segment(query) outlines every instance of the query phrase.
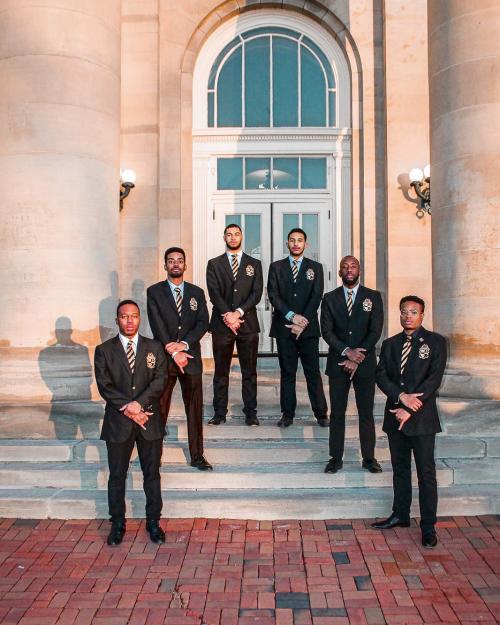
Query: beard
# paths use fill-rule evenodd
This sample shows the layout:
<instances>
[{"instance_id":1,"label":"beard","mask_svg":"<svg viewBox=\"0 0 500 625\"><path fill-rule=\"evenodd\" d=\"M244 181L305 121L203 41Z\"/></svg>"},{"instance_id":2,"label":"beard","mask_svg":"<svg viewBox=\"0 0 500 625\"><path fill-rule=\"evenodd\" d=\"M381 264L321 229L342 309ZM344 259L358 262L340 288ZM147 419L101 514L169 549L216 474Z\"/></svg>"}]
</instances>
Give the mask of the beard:
<instances>
[{"instance_id":1,"label":"beard","mask_svg":"<svg viewBox=\"0 0 500 625\"><path fill-rule=\"evenodd\" d=\"M349 287L355 286L358 282L359 278L359 274L358 276L351 278L343 277L342 280L343 284Z\"/></svg>"},{"instance_id":2,"label":"beard","mask_svg":"<svg viewBox=\"0 0 500 625\"><path fill-rule=\"evenodd\" d=\"M227 248L231 250L236 250L240 248L241 244L242 243L226 243Z\"/></svg>"}]
</instances>

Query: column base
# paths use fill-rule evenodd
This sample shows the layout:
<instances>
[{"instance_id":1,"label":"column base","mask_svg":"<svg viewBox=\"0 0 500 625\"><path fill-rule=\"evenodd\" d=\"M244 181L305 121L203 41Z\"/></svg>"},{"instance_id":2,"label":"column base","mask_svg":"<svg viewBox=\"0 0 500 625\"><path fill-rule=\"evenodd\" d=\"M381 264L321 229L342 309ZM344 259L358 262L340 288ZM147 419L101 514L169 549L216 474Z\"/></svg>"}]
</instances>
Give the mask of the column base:
<instances>
[{"instance_id":1,"label":"column base","mask_svg":"<svg viewBox=\"0 0 500 625\"><path fill-rule=\"evenodd\" d=\"M500 367L497 363L488 365L482 364L470 364L450 363L447 367L439 393L443 397L452 397L474 399L500 399L500 378L499 373Z\"/></svg>"}]
</instances>

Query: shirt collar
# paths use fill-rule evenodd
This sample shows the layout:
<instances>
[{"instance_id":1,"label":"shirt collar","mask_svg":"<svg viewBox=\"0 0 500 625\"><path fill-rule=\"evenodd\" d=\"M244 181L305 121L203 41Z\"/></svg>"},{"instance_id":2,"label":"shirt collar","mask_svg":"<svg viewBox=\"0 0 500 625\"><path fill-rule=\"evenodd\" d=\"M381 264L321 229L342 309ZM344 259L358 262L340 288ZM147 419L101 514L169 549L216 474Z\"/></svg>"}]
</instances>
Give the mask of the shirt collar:
<instances>
[{"instance_id":1,"label":"shirt collar","mask_svg":"<svg viewBox=\"0 0 500 625\"><path fill-rule=\"evenodd\" d=\"M288 258L289 258L290 266L292 266L292 264L295 260L300 269L300 267L301 263L304 257L303 254L300 258L294 259L290 254Z\"/></svg>"},{"instance_id":2,"label":"shirt collar","mask_svg":"<svg viewBox=\"0 0 500 625\"><path fill-rule=\"evenodd\" d=\"M129 341L132 341L135 354L137 352L138 338L139 334L138 333L133 337L132 338L126 337L120 333L119 332L119 337L123 347L126 351Z\"/></svg>"},{"instance_id":3,"label":"shirt collar","mask_svg":"<svg viewBox=\"0 0 500 625\"><path fill-rule=\"evenodd\" d=\"M349 290L353 292L353 300L355 300L360 284L359 280L357 284L357 285L351 288L346 287L343 283L342 287L343 285L344 294L347 301L347 299Z\"/></svg>"},{"instance_id":4,"label":"shirt collar","mask_svg":"<svg viewBox=\"0 0 500 625\"><path fill-rule=\"evenodd\" d=\"M176 288L180 288L181 292L182 295L184 291L184 281L179 284L178 285L173 283L169 280L167 280L167 282L173 294L175 295L175 290Z\"/></svg>"},{"instance_id":5,"label":"shirt collar","mask_svg":"<svg viewBox=\"0 0 500 625\"><path fill-rule=\"evenodd\" d=\"M226 250L226 253L229 260L231 263L232 257L235 253L238 258L238 264L240 264L243 252L243 250L241 250L237 253L229 251Z\"/></svg>"}]
</instances>

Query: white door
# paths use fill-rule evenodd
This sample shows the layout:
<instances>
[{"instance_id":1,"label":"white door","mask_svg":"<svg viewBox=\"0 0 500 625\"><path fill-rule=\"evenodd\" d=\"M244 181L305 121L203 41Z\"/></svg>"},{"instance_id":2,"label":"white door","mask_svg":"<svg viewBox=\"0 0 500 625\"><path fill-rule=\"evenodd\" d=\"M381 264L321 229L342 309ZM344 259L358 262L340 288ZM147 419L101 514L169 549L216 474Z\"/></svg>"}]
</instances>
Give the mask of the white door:
<instances>
[{"instance_id":1,"label":"white door","mask_svg":"<svg viewBox=\"0 0 500 625\"><path fill-rule=\"evenodd\" d=\"M269 336L271 317L271 311L266 288L268 271L271 260L271 204L263 202L256 203L232 202L216 203L214 209L214 235L212 239L212 257L219 255L224 251L223 233L225 226L231 223L237 223L241 228L244 236L243 241L243 252L261 261L263 267L264 283L264 292L261 300L257 307L257 313L261 330L259 348L259 353L270 353L272 349L272 341Z\"/></svg>"},{"instance_id":2,"label":"white door","mask_svg":"<svg viewBox=\"0 0 500 625\"><path fill-rule=\"evenodd\" d=\"M333 234L331 230L330 209L331 203L327 200L317 200L306 202L245 202L233 199L226 202L217 202L214 207L214 236L211 237L212 257L222 253L224 246L222 236L225 226L231 223L237 223L242 228L244 236L244 252L262 261L264 277L264 293L257 310L261 330L259 348L261 354L276 353L275 341L269 337L272 312L266 289L268 271L270 263L287 255L286 239L289 231L294 227L301 227L308 234L308 247L305 255L323 264L325 279L325 291L331 288L331 265L333 257ZM327 344L321 339L320 346L321 353L327 351Z\"/></svg>"},{"instance_id":3,"label":"white door","mask_svg":"<svg viewBox=\"0 0 500 625\"><path fill-rule=\"evenodd\" d=\"M287 235L292 228L299 227L306 232L308 245L304 255L322 264L325 278L325 292L330 289L333 245L333 235L331 231L330 206L330 201L313 200L308 202L277 202L273 204L273 261L285 257L289 252L286 246ZM320 339L320 352L326 352L328 348L326 342Z\"/></svg>"}]
</instances>

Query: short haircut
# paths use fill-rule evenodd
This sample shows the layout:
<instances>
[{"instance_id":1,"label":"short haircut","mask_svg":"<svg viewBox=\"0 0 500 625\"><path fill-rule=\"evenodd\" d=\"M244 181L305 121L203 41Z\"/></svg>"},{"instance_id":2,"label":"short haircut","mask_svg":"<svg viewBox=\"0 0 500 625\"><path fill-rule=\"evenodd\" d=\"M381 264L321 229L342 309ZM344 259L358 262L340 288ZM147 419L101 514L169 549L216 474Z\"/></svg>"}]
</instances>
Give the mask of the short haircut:
<instances>
[{"instance_id":1,"label":"short haircut","mask_svg":"<svg viewBox=\"0 0 500 625\"><path fill-rule=\"evenodd\" d=\"M119 316L120 308L126 305L133 305L138 309L139 315L140 313L140 309L138 305L134 300L130 299L124 299L119 302L117 306L116 313L116 317L118 317Z\"/></svg>"},{"instance_id":2,"label":"short haircut","mask_svg":"<svg viewBox=\"0 0 500 625\"><path fill-rule=\"evenodd\" d=\"M293 233L298 233L302 235L303 235L305 241L307 241L307 236L306 232L302 229L298 227L294 228L292 228L289 232L287 236L287 241Z\"/></svg>"},{"instance_id":3,"label":"short haircut","mask_svg":"<svg viewBox=\"0 0 500 625\"><path fill-rule=\"evenodd\" d=\"M423 313L425 310L425 303L423 299L417 296L413 295L408 295L401 298L399 306L400 311L404 303L408 302L412 302L420 304Z\"/></svg>"},{"instance_id":4,"label":"short haircut","mask_svg":"<svg viewBox=\"0 0 500 625\"><path fill-rule=\"evenodd\" d=\"M183 249L179 247L169 247L165 252L164 257L164 261L166 264L168 255L172 253L181 253L185 261L185 253Z\"/></svg>"},{"instance_id":5,"label":"short haircut","mask_svg":"<svg viewBox=\"0 0 500 625\"><path fill-rule=\"evenodd\" d=\"M242 232L241 226L239 224L233 223L229 223L231 224L226 225L224 229L224 235L225 235L228 229L231 228L237 228Z\"/></svg>"}]
</instances>

